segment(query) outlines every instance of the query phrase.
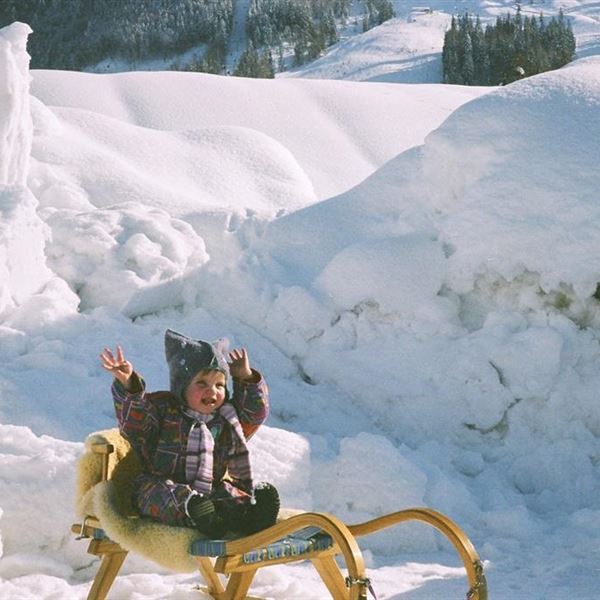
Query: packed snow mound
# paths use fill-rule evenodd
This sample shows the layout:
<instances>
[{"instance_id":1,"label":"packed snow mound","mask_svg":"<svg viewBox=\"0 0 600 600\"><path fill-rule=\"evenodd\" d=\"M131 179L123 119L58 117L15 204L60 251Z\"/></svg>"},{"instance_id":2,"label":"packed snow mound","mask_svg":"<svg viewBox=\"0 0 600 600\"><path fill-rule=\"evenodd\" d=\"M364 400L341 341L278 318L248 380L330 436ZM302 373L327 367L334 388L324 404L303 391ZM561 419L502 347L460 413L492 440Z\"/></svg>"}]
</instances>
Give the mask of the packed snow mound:
<instances>
[{"instance_id":1,"label":"packed snow mound","mask_svg":"<svg viewBox=\"0 0 600 600\"><path fill-rule=\"evenodd\" d=\"M590 381L576 383L580 367L594 373L599 354L593 331L578 328L600 321L599 303L592 295L600 278L600 267L593 250L600 242L593 225L598 221L597 194L600 178L595 165L599 126L599 58L588 58L556 72L548 73L499 89L462 106L418 148L402 153L350 192L272 221L252 249L263 258L260 270L247 261L246 270L271 283L272 308L246 317L297 360L312 383L334 382L345 391L350 402L365 407L387 433L433 458L450 439L458 445L448 452L449 463L470 478L488 471L496 442L501 446L507 485L535 510L548 510L550 506L574 507L593 498L594 466L586 456L593 451L600 414L596 403L589 404ZM469 496L454 482L430 476L428 501L459 515L463 509L453 499ZM454 488L447 505L443 489ZM575 472L568 469L575 462L583 466Z\"/></svg>"},{"instance_id":2,"label":"packed snow mound","mask_svg":"<svg viewBox=\"0 0 600 600\"><path fill-rule=\"evenodd\" d=\"M364 301L377 301L383 312L400 312L416 308L437 294L441 287L445 273L445 257L441 246L426 236L414 234L374 241L352 244L334 256L315 280L315 287L329 297L338 310L349 310ZM422 277L418 279L412 278L416 268L422 272ZM386 285L381 289L379 283L386 280Z\"/></svg>"},{"instance_id":3,"label":"packed snow mound","mask_svg":"<svg viewBox=\"0 0 600 600\"><path fill-rule=\"evenodd\" d=\"M2 515L2 532L5 553L9 555L25 552L38 552L40 547L47 546L52 554L58 555L62 544L56 533L57 528L67 531L70 524L70 514L63 514L57 522L56 512L47 510L51 506L72 506L71 495L75 485L75 476L72 466L82 449L82 445L55 439L46 435L36 436L29 428L3 424L0 427L0 450L2 458L0 462L0 476L3 482ZM2 562L0 577L14 576L15 559ZM21 523L36 521L36 527L24 530ZM42 481L45 489L44 495L38 492ZM67 576L73 571L63 564L61 570L67 569ZM22 493L29 499L22 503ZM57 576L66 576L62 572Z\"/></svg>"},{"instance_id":4,"label":"packed snow mound","mask_svg":"<svg viewBox=\"0 0 600 600\"><path fill-rule=\"evenodd\" d=\"M0 30L0 158L0 185L23 185L26 180L33 130L31 121L29 88L30 84L29 67L29 56L26 50L27 37L32 31L30 27L23 23L16 22Z\"/></svg>"},{"instance_id":5,"label":"packed snow mound","mask_svg":"<svg viewBox=\"0 0 600 600\"><path fill-rule=\"evenodd\" d=\"M169 210L174 217L203 209L246 215L248 209L269 218L284 209L289 210L315 202L314 193L310 182L289 151L275 140L257 131L238 127L226 127L179 131L163 131L134 125L99 114L73 109L56 109L53 114L36 105L36 127L41 133L36 137L33 155L38 162L49 163L64 187L66 173L71 187L79 189L83 196L78 205L73 205L72 194L68 194L72 208L84 208L90 204L102 208L124 202L137 202ZM65 204L55 187L48 195L49 182L37 183L34 170L33 187L43 206ZM50 125L45 122L54 118L57 122ZM260 179L255 176L257 172L263 175Z\"/></svg>"},{"instance_id":6,"label":"packed snow mound","mask_svg":"<svg viewBox=\"0 0 600 600\"><path fill-rule=\"evenodd\" d=\"M440 268L443 276L436 294L443 286L458 294L467 294L480 284L490 287L493 281L509 282L535 273L536 284L523 281L522 292L538 285L545 294L567 293L566 302L589 299L600 280L600 260L596 258L600 235L595 224L600 217L597 200L600 172L596 167L597 137L600 133L600 58L590 57L557 71L542 74L494 91L460 107L440 127L429 135L423 146L404 153L387 164L359 186L338 197L307 208L272 222L262 239L280 269L284 265L288 284L316 285L323 292L323 280L331 280L334 267L353 246L420 232L437 241L447 257ZM373 300L390 309L389 301L382 300L387 286L365 285L364 293L357 283L353 302ZM388 283L395 281L396 267L383 250L374 262L388 266ZM342 279L338 291L328 284L325 290L332 299L344 292ZM397 294L397 303L410 305L409 291ZM440 263L423 256L423 264L436 265ZM299 247L307 248L301 260L297 260ZM493 307L496 301L491 293L486 300ZM399 280L407 277L398 270ZM351 282L365 280L360 275Z\"/></svg>"},{"instance_id":7,"label":"packed snow mound","mask_svg":"<svg viewBox=\"0 0 600 600\"><path fill-rule=\"evenodd\" d=\"M427 185L426 199L437 220L440 238L450 249L448 285L459 293L470 292L481 274L491 272L509 281L527 272L539 273L541 289L547 293L565 284L572 287L577 298L586 299L593 294L600 279L600 260L596 251L600 243L598 194L600 175L597 165L598 139L600 135L600 57L579 60L562 69L532 77L493 92L459 109L437 130L427 137L423 150L423 180Z\"/></svg>"},{"instance_id":8,"label":"packed snow mound","mask_svg":"<svg viewBox=\"0 0 600 600\"><path fill-rule=\"evenodd\" d=\"M0 30L0 283L0 316L7 325L13 326L25 319L37 324L47 320L56 320L77 307L78 302L75 296L62 281L56 278L46 264L45 244L49 236L49 229L37 213L38 201L26 185L29 172L30 156L34 129L31 112L29 89L29 56L26 51L26 42L31 30L28 25L17 22Z\"/></svg>"},{"instance_id":9,"label":"packed snow mound","mask_svg":"<svg viewBox=\"0 0 600 600\"><path fill-rule=\"evenodd\" d=\"M33 104L35 138L29 185L39 200L42 216L51 235L46 251L49 266L77 292L84 310L99 306L110 306L131 315L152 312L173 304L180 304L183 290L177 278L206 263L208 255L203 233L210 233L216 223L223 233L248 216L267 218L316 201L312 185L289 151L275 140L258 131L239 127L225 127L180 131L163 131L134 125L99 114L77 109L49 109L36 99Z\"/></svg>"},{"instance_id":10,"label":"packed snow mound","mask_svg":"<svg viewBox=\"0 0 600 600\"><path fill-rule=\"evenodd\" d=\"M142 307L142 298L158 286L172 281L190 269L197 268L209 260L204 242L187 222L174 219L163 211L135 203L130 203L101 210L84 212L68 209L47 211L46 221L52 230L52 241L47 244L48 265L79 295L82 310L100 306L113 307L128 314L133 310L138 314L156 310L161 305L156 296L150 306ZM162 300L164 308L175 301L174 286L169 301Z\"/></svg>"},{"instance_id":11,"label":"packed snow mound","mask_svg":"<svg viewBox=\"0 0 600 600\"><path fill-rule=\"evenodd\" d=\"M91 112L144 128L175 132L231 127L255 130L278 142L292 155L309 179L318 199L327 198L357 184L388 160L410 147L421 144L426 135L437 126L459 105L489 90L478 88L447 88L442 95L438 86L419 88L381 84L365 87L353 82L326 82L297 80L259 80L179 72L138 72L102 75L59 71L33 71L32 94L47 106L86 110L77 120L73 111L60 111L64 118L74 119L79 130L91 117ZM102 124L96 116L97 124L90 124L86 137L95 135ZM134 133L132 146L145 140L128 128L127 133ZM166 135L164 139L168 150L173 140ZM258 161L262 148L259 144L254 158ZM207 176L210 171L208 162L202 175Z\"/></svg>"},{"instance_id":12,"label":"packed snow mound","mask_svg":"<svg viewBox=\"0 0 600 600\"><path fill-rule=\"evenodd\" d=\"M27 188L19 186L0 186L0 276L2 283L0 294L0 315L6 316L10 310L23 302L32 294L37 292L53 276L46 265L44 250L49 229L36 213L37 203L31 192Z\"/></svg>"}]
</instances>

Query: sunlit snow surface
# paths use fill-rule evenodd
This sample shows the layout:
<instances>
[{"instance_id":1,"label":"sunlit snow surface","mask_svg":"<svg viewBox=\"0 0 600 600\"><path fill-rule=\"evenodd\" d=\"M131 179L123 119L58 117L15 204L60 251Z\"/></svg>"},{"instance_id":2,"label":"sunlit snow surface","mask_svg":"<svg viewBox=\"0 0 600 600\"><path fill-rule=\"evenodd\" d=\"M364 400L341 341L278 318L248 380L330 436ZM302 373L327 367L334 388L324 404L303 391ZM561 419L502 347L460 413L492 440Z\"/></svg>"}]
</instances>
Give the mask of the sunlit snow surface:
<instances>
[{"instance_id":1,"label":"sunlit snow surface","mask_svg":"<svg viewBox=\"0 0 600 600\"><path fill-rule=\"evenodd\" d=\"M271 388L273 415L251 443L257 475L278 485L285 505L331 512L352 523L405 507L425 504L448 514L467 531L486 563L491 598L596 598L600 530L600 358L598 301L593 297L600 274L598 230L600 61L590 56L556 72L544 74L501 89L484 90L425 85L286 80L265 82L177 73L95 75L59 72L32 72L31 123L24 112L4 110L14 98L11 76L0 82L1 127L32 137L31 159L24 143L2 146L0 161L15 160L27 169L27 188L4 180L0 186L0 422L0 597L84 599L97 566L68 532L73 515L74 465L86 433L114 425L108 378L97 362L102 347L121 343L152 389L163 389L168 380L161 339L166 327L211 340L226 335L232 344L248 346L253 364L264 372ZM400 527L362 540L371 579L380 598L464 598L467 583L451 546L423 525ZM197 598L196 578L159 572L150 564L130 556L112 591L114 599ZM258 574L253 594L269 598L307 600L327 597L310 565L271 568Z\"/></svg>"},{"instance_id":2,"label":"sunlit snow surface","mask_svg":"<svg viewBox=\"0 0 600 600\"><path fill-rule=\"evenodd\" d=\"M547 20L558 16L560 9L569 21L576 37L578 58L600 54L600 6L596 0L488 0L391 0L396 17L375 28L362 33L363 13L355 3L339 42L333 46L320 58L312 62L278 74L282 78L294 77L378 82L411 83L438 82L442 80L442 65L441 54L445 30L449 27L452 15L460 16L468 12L473 18L479 17L484 28L510 12L514 15L518 5L524 18L542 16Z\"/></svg>"}]
</instances>

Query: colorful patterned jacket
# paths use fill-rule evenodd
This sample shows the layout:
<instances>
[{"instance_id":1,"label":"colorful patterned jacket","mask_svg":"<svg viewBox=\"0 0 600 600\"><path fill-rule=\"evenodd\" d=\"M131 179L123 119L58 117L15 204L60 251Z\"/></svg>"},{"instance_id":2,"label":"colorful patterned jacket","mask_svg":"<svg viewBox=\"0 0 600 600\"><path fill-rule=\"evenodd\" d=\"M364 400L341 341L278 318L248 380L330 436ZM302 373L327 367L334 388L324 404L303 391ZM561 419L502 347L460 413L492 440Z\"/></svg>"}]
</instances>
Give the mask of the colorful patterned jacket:
<instances>
[{"instance_id":1,"label":"colorful patterned jacket","mask_svg":"<svg viewBox=\"0 0 600 600\"><path fill-rule=\"evenodd\" d=\"M137 375L139 383L135 392L129 392L115 379L111 389L120 432L130 443L142 463L143 473L133 485L138 487L137 504L141 513L172 524L188 524L185 505L190 496L191 489L186 478L186 462L188 439L193 420L183 412L182 403L169 391L146 393L144 380ZM235 408L246 439L250 438L267 418L269 410L268 387L259 372L253 371L256 383L233 381L233 393L229 401ZM217 413L207 424L215 440L214 449L213 478L216 495L234 495L229 484L223 489L223 478L226 472L232 437L231 425Z\"/></svg>"}]
</instances>

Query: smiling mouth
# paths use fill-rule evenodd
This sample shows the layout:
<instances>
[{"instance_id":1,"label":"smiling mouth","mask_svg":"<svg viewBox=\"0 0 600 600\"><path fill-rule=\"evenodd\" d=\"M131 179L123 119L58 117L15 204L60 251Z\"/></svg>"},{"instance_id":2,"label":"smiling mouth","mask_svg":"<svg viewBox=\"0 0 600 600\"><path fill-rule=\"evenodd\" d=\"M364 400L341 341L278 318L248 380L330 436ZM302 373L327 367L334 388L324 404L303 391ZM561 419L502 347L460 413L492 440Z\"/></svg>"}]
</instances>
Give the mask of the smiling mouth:
<instances>
[{"instance_id":1,"label":"smiling mouth","mask_svg":"<svg viewBox=\"0 0 600 600\"><path fill-rule=\"evenodd\" d=\"M216 404L216 400L214 399L206 399L202 400L202 402L204 405L211 406Z\"/></svg>"}]
</instances>

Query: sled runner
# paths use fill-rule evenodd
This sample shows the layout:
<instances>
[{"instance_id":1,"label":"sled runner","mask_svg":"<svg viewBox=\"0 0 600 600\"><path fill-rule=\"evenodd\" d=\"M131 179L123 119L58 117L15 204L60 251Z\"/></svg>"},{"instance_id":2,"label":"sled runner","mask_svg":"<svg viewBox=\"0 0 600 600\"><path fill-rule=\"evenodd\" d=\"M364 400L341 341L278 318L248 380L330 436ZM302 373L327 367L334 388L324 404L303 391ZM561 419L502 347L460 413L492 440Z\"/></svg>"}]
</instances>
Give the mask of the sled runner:
<instances>
[{"instance_id":1,"label":"sled runner","mask_svg":"<svg viewBox=\"0 0 600 600\"><path fill-rule=\"evenodd\" d=\"M79 461L77 477L77 509L83 520L70 528L81 538L89 538L88 553L101 558L101 564L88 595L88 600L102 600L108 596L110 588L129 552L136 552L170 570L178 572L200 571L206 586L202 589L216 600L250 600L247 594L258 568L310 559L334 600L366 600L369 591L373 592L356 538L406 521L415 520L429 524L446 536L454 546L465 566L469 587L466 598L470 600L487 600L487 586L481 561L473 545L463 531L451 520L439 512L426 508L415 508L396 512L357 525L347 525L331 514L282 509L277 523L269 528L246 537L222 540L210 540L191 528L169 526L135 515L130 504L130 483L139 471L137 458L116 428L90 435L86 441L86 451ZM343 557L347 572L345 577L334 558L339 555Z\"/></svg>"}]
</instances>

